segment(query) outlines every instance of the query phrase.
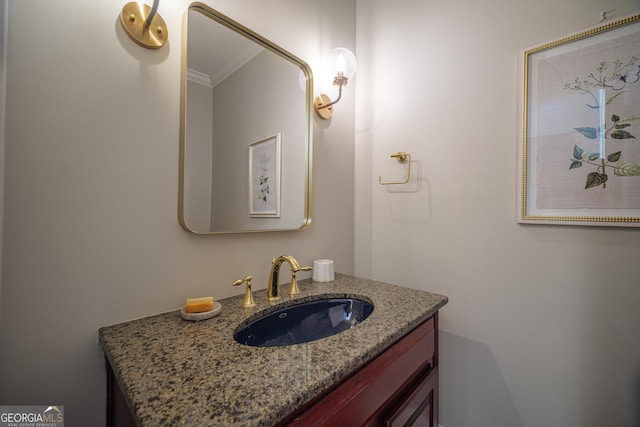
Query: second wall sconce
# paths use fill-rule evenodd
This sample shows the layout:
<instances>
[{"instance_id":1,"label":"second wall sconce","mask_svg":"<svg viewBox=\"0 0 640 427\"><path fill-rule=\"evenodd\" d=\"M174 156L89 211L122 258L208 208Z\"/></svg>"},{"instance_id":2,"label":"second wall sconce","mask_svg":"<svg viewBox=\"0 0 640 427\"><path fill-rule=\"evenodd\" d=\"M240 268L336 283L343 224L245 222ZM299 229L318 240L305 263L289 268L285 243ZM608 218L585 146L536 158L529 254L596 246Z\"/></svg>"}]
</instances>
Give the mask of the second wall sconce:
<instances>
[{"instance_id":1,"label":"second wall sconce","mask_svg":"<svg viewBox=\"0 0 640 427\"><path fill-rule=\"evenodd\" d=\"M140 46L151 49L157 49L163 46L168 38L168 32L167 27L163 19L157 12L159 4L159 0L154 0L153 6L149 7L148 5L136 2L132 2L128 3L124 6L120 15L120 21L124 30L129 37Z\"/></svg>"},{"instance_id":2,"label":"second wall sconce","mask_svg":"<svg viewBox=\"0 0 640 427\"><path fill-rule=\"evenodd\" d=\"M340 99L342 94L342 89L355 74L357 65L355 55L349 49L343 48L337 48L330 52L328 59L330 70L335 73L333 84L339 87L338 98L332 102L330 98L324 94L317 96L314 100L314 108L319 117L326 120L332 117L333 109L333 105L337 103Z\"/></svg>"}]
</instances>

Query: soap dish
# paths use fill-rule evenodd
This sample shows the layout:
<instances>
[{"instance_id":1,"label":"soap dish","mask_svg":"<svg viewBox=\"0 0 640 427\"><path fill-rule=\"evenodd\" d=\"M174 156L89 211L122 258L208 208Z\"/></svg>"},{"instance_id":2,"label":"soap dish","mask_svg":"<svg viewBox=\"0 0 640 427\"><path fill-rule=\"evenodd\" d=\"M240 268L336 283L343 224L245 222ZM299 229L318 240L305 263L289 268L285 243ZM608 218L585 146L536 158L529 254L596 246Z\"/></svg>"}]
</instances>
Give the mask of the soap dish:
<instances>
[{"instance_id":1,"label":"soap dish","mask_svg":"<svg viewBox=\"0 0 640 427\"><path fill-rule=\"evenodd\" d=\"M197 321L209 319L218 315L221 311L222 307L219 302L214 302L213 310L205 312L195 313L186 313L183 306L180 311L180 316L185 320L193 321Z\"/></svg>"}]
</instances>

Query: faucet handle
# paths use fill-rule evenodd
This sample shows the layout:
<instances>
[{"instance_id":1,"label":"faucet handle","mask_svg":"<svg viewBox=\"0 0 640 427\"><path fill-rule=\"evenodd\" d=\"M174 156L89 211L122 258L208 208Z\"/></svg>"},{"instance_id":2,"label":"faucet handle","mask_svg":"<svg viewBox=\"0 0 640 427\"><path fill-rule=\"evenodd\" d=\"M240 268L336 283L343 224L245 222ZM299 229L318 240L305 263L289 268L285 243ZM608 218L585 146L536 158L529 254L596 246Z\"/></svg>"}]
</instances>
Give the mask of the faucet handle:
<instances>
[{"instance_id":1,"label":"faucet handle","mask_svg":"<svg viewBox=\"0 0 640 427\"><path fill-rule=\"evenodd\" d=\"M309 271L313 269L311 266L303 266L305 267L300 267L293 269L292 267L291 271L292 275L291 284L289 292L290 295L300 294L300 290L297 283L296 273L299 271Z\"/></svg>"},{"instance_id":2,"label":"faucet handle","mask_svg":"<svg viewBox=\"0 0 640 427\"><path fill-rule=\"evenodd\" d=\"M256 305L255 301L252 295L251 286L251 281L253 276L249 275L244 278L234 281L232 285L234 286L238 286L246 282L245 297L244 295L243 307L247 308L252 307Z\"/></svg>"}]
</instances>

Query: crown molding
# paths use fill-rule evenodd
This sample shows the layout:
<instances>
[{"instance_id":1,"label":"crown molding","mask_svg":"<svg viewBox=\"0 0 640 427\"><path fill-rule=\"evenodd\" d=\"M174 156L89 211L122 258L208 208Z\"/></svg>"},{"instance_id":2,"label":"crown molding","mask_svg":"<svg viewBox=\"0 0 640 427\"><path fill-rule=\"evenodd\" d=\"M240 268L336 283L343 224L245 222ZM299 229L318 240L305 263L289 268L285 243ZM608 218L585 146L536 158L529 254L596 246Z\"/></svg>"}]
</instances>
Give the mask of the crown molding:
<instances>
[{"instance_id":1,"label":"crown molding","mask_svg":"<svg viewBox=\"0 0 640 427\"><path fill-rule=\"evenodd\" d=\"M187 80L212 89L213 85L210 76L206 74L193 69L187 68Z\"/></svg>"}]
</instances>

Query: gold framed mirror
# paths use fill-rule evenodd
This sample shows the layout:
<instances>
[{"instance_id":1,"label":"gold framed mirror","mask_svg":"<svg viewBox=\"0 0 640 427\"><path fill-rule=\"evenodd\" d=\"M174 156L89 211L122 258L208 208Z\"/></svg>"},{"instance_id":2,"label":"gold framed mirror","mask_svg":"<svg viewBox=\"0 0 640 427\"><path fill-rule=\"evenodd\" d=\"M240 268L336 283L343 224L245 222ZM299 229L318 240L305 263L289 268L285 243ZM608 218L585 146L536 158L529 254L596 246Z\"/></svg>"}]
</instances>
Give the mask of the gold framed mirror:
<instances>
[{"instance_id":1,"label":"gold framed mirror","mask_svg":"<svg viewBox=\"0 0 640 427\"><path fill-rule=\"evenodd\" d=\"M306 227L310 223L312 148L312 71L306 63L294 55L206 5L196 2L190 5L184 26L181 89L179 221L184 229L197 234L233 233L296 230Z\"/></svg>"}]
</instances>

